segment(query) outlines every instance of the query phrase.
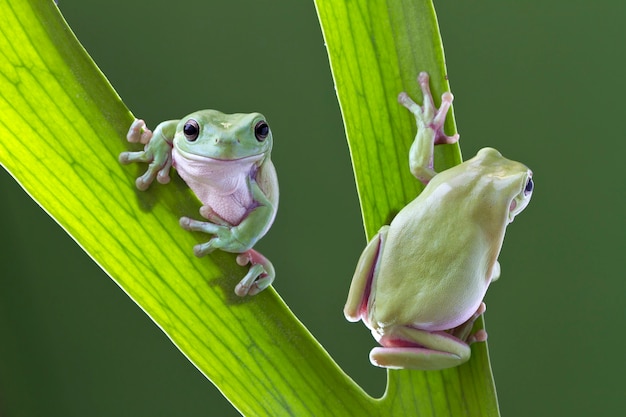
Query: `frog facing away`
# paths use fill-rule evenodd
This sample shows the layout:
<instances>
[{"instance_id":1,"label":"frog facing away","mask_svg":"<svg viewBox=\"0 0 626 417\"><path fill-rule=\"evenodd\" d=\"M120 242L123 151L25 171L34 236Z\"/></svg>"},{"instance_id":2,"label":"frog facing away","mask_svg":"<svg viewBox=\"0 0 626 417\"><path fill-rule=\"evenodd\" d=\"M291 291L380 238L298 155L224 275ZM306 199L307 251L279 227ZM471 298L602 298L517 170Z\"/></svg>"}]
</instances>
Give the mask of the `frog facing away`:
<instances>
[{"instance_id":1,"label":"frog facing away","mask_svg":"<svg viewBox=\"0 0 626 417\"><path fill-rule=\"evenodd\" d=\"M142 191L147 189L155 178L161 183L169 182L170 167L174 168L202 203L199 214L209 221L200 221L182 217L179 224L187 230L203 232L214 236L207 242L196 245L193 252L199 257L218 249L239 254L235 260L241 265L251 264L248 272L235 288L235 293L240 296L255 295L270 285L275 277L274 267L269 260L252 248L268 231L274 220L278 204L278 183L275 169L270 157L273 142L272 133L263 115L258 113L244 114L225 114L215 110L202 110L190 114L179 120L172 120L160 123L153 132L147 129L143 120L135 120L129 130L127 138L129 142L145 144L144 150L137 152L123 152L120 156L120 163L143 162L149 164L146 172L136 180L136 187Z\"/></svg>"},{"instance_id":2,"label":"frog facing away","mask_svg":"<svg viewBox=\"0 0 626 417\"><path fill-rule=\"evenodd\" d=\"M443 133L444 120L453 98L450 93L443 94L440 109L435 108L429 86L429 76L423 72L418 79L424 98L424 106L419 106L405 93L399 94L399 102L415 115L418 131L409 156L410 169L414 176L427 185L421 194L400 211L390 224L382 228L366 247L358 262L344 310L345 317L351 321L363 320L381 346L373 349L370 354L371 363L380 367L434 370L457 366L470 359L470 343L486 340L487 334L482 330L472 334L473 322L485 311L484 296L490 283L500 276L500 266L497 260L503 242L506 226L528 205L533 189L532 172L523 164L506 159L495 149L484 148L473 158L437 174L433 169L433 145L457 142L458 135L450 137Z\"/></svg>"}]
</instances>

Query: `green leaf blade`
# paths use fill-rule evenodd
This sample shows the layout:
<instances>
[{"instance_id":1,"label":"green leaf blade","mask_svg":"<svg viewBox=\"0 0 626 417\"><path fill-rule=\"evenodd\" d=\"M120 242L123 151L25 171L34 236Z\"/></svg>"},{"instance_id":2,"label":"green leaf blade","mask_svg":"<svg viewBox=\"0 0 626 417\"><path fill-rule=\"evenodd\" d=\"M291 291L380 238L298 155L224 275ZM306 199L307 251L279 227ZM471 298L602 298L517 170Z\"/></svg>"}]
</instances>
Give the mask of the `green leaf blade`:
<instances>
[{"instance_id":1,"label":"green leaf blade","mask_svg":"<svg viewBox=\"0 0 626 417\"><path fill-rule=\"evenodd\" d=\"M442 92L450 91L441 40L434 8L430 0L392 0L372 2L366 0L344 1L317 0L316 4L324 33L350 148L366 234L369 239L403 207L418 195L422 187L408 171L408 151L415 133L414 118L396 101L398 93L406 90L414 99L421 99L421 94L416 79L420 71L427 71L431 79L431 87L438 106ZM473 345L472 359L462 366L441 371L390 371L387 391L381 401L389 415L499 416L498 406L485 343ZM442 170L461 162L459 144L436 146L435 169ZM446 122L446 133L451 134L456 132L452 110Z\"/></svg>"}]
</instances>

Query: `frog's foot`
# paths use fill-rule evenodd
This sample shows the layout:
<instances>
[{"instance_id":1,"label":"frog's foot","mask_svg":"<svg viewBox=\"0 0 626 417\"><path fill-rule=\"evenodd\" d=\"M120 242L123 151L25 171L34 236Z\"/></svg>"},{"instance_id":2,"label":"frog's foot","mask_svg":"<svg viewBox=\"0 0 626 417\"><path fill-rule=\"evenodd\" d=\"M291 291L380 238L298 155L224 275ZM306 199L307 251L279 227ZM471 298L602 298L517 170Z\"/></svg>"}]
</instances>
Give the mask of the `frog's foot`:
<instances>
[{"instance_id":1,"label":"frog's foot","mask_svg":"<svg viewBox=\"0 0 626 417\"><path fill-rule=\"evenodd\" d=\"M433 131L434 135L432 139L434 144L451 144L457 142L459 138L458 133L451 136L445 134L443 128L448 111L453 101L453 95L449 92L442 93L442 101L438 110L435 106L429 84L429 75L425 72L421 72L418 77L418 82L421 88L423 95L423 106L420 106L411 99L406 92L399 93L398 101L405 107L414 114L418 127L422 129L426 128Z\"/></svg>"},{"instance_id":2,"label":"frog's foot","mask_svg":"<svg viewBox=\"0 0 626 417\"><path fill-rule=\"evenodd\" d=\"M150 152L142 151L138 151L136 152L122 152L119 157L119 161L123 164L128 164L134 162L143 162L149 164L145 173L136 179L135 184L137 188L142 191L147 190L156 177L158 183L165 184L170 182L169 171L172 165L171 158L168 158L161 164L154 162L154 157Z\"/></svg>"},{"instance_id":3,"label":"frog's foot","mask_svg":"<svg viewBox=\"0 0 626 417\"><path fill-rule=\"evenodd\" d=\"M217 236L227 233L230 229L229 227L207 222L195 220L188 217L181 217L179 221L180 226L186 230L191 231L197 231L215 235L217 235L207 242L195 245L194 248L194 254L198 257L204 256L212 252L216 249L223 249L220 244L219 237Z\"/></svg>"},{"instance_id":4,"label":"frog's foot","mask_svg":"<svg viewBox=\"0 0 626 417\"><path fill-rule=\"evenodd\" d=\"M477 342L483 342L487 340L487 332L483 329L478 330L474 333L471 333L473 327L475 322L486 310L486 306L484 302L480 304L477 310L466 322L451 330L448 333L457 338L466 342L470 344Z\"/></svg>"},{"instance_id":5,"label":"frog's foot","mask_svg":"<svg viewBox=\"0 0 626 417\"><path fill-rule=\"evenodd\" d=\"M471 353L471 349L467 343L443 331L428 331L407 327L401 327L396 329L391 333L383 335L378 341L384 346L375 348L370 352L370 359L373 365L395 369L438 370L457 366L469 360Z\"/></svg>"},{"instance_id":6,"label":"frog's foot","mask_svg":"<svg viewBox=\"0 0 626 417\"><path fill-rule=\"evenodd\" d=\"M275 271L273 266L270 261L258 252L252 249L238 255L236 259L238 264L242 266L249 264L251 265L248 272L235 288L235 293L241 297L248 295L255 295L267 288L273 281L275 277Z\"/></svg>"},{"instance_id":7,"label":"frog's foot","mask_svg":"<svg viewBox=\"0 0 626 417\"><path fill-rule=\"evenodd\" d=\"M151 130L147 129L144 121L140 119L135 119L131 125L127 134L127 140L131 143L138 143L147 144L151 139L153 134ZM138 152L122 152L119 156L120 163L127 164L134 162L139 162L150 163L154 159L144 151L140 151Z\"/></svg>"},{"instance_id":8,"label":"frog's foot","mask_svg":"<svg viewBox=\"0 0 626 417\"><path fill-rule=\"evenodd\" d=\"M429 85L429 78L427 72L422 72L417 78L423 93L423 107L417 104L404 92L399 94L398 101L415 116L417 127L417 134L409 152L409 164L412 174L426 185L437 173L434 169L434 145L441 144L449 144L457 142L459 138L458 134L451 136L446 135L443 128L447 113L453 100L452 94L447 92L442 95L442 102L439 110L435 107Z\"/></svg>"},{"instance_id":9,"label":"frog's foot","mask_svg":"<svg viewBox=\"0 0 626 417\"><path fill-rule=\"evenodd\" d=\"M141 143L146 145L143 151L131 152L122 152L119 156L120 163L125 164L129 164L133 162L140 162L149 164L147 171L141 176L136 179L136 186L139 190L144 191L148 188L155 178L160 183L165 184L170 181L169 172L172 165L172 159L167 144L164 152L150 148L149 143L153 136L153 132L147 128L143 120L137 119L130 126L127 136L127 140L132 143ZM156 151L160 155L155 154Z\"/></svg>"},{"instance_id":10,"label":"frog's foot","mask_svg":"<svg viewBox=\"0 0 626 417\"><path fill-rule=\"evenodd\" d=\"M191 231L197 231L214 235L208 242L202 243L194 246L194 252L196 256L200 257L212 252L217 249L233 253L242 253L251 249L251 242L244 242L240 241L237 235L237 228L221 219L219 224L211 222L200 221L185 217L179 219L179 224L185 229Z\"/></svg>"}]
</instances>

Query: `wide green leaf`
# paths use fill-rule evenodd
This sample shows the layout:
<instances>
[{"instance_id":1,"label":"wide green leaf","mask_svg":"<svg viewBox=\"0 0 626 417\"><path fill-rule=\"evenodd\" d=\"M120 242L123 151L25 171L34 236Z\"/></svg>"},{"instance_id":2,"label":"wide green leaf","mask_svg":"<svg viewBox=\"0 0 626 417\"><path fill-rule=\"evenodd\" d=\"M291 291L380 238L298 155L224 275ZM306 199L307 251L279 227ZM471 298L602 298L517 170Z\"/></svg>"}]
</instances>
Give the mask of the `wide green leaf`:
<instances>
[{"instance_id":1,"label":"wide green leaf","mask_svg":"<svg viewBox=\"0 0 626 417\"><path fill-rule=\"evenodd\" d=\"M153 187L147 192L138 192L133 182L141 168L120 166L118 154L129 148L124 135L133 117L72 34L52 0L1 0L0 9L0 162L24 188L146 312L180 349L223 393L244 415L320 415L332 410L331 415L344 415L365 410L367 397L334 363L273 290L268 290L255 297L241 299L233 294L233 287L245 273L231 254L219 253L200 259L193 257L191 249L201 238L178 227L178 216L196 216L199 204L179 179L166 187Z\"/></svg>"},{"instance_id":2,"label":"wide green leaf","mask_svg":"<svg viewBox=\"0 0 626 417\"><path fill-rule=\"evenodd\" d=\"M178 347L244 415L471 415L498 415L484 344L476 348L469 364L443 372L391 372L388 390L382 402L369 397L339 368L271 288L252 298L237 298L231 290L246 270L236 265L233 254L218 253L196 260L190 248L202 238L178 227L179 216L197 216L198 202L178 178L166 187L153 187L145 193L134 189L134 179L142 168L120 166L117 155L128 148L124 135L133 117L76 39L51 0L0 0L0 163L158 325ZM405 158L412 130L410 117L393 103L396 92L405 88L415 95L415 66L431 72L436 92L444 91L443 55L434 13L429 1L369 5L366 1L329 4L320 0L318 4L351 144L368 236L420 190L407 172ZM458 163L458 150L439 153L437 162ZM360 129L372 148L358 145ZM429 65L416 65L426 59ZM359 82L356 93L350 89Z\"/></svg>"}]
</instances>

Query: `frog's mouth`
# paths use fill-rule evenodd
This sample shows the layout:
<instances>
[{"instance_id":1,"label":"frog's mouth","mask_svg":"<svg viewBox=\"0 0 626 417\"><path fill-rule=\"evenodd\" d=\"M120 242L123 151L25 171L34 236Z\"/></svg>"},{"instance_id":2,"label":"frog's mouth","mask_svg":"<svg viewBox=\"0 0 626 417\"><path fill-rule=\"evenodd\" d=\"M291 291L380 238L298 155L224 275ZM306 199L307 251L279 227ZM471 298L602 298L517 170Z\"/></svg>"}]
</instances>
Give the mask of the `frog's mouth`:
<instances>
[{"instance_id":1,"label":"frog's mouth","mask_svg":"<svg viewBox=\"0 0 626 417\"><path fill-rule=\"evenodd\" d=\"M248 156L236 158L218 158L200 155L188 152L178 148L173 148L173 152L177 152L181 157L189 161L207 164L219 164L226 163L230 164L237 163L237 164L241 163L245 164L249 163L253 163L260 160L264 157L265 153L263 152L256 154Z\"/></svg>"},{"instance_id":2,"label":"frog's mouth","mask_svg":"<svg viewBox=\"0 0 626 417\"><path fill-rule=\"evenodd\" d=\"M530 198L524 196L518 195L511 201L508 214L509 219L509 223L513 222L514 218L522 211L526 208L530 200Z\"/></svg>"},{"instance_id":3,"label":"frog's mouth","mask_svg":"<svg viewBox=\"0 0 626 417\"><path fill-rule=\"evenodd\" d=\"M529 203L531 198L534 185L532 178L532 171L529 170L525 181L525 185L520 193L515 196L510 203L508 215L509 219L509 223L513 222L515 216L525 209Z\"/></svg>"}]
</instances>

